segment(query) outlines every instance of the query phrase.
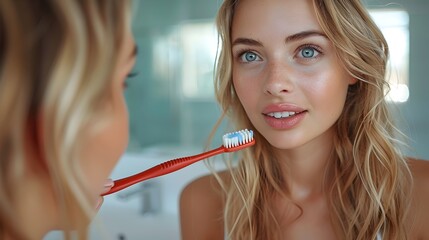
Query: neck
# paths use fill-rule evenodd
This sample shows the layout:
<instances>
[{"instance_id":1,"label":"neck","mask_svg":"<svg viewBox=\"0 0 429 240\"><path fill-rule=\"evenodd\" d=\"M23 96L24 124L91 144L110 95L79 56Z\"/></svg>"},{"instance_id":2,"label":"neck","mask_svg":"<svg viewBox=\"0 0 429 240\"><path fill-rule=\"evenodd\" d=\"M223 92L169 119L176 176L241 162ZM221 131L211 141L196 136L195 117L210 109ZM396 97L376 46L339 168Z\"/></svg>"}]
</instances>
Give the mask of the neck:
<instances>
[{"instance_id":1,"label":"neck","mask_svg":"<svg viewBox=\"0 0 429 240\"><path fill-rule=\"evenodd\" d=\"M287 186L291 195L292 199L299 201L315 196L319 196L323 194L326 171L332 157L333 146L332 141L332 134L328 133L320 137L301 147L291 150L279 150L279 156L281 161L285 160L284 176L287 176L286 179Z\"/></svg>"},{"instance_id":2,"label":"neck","mask_svg":"<svg viewBox=\"0 0 429 240\"><path fill-rule=\"evenodd\" d=\"M21 228L27 235L31 237L30 239L42 239L50 231L56 228L55 211L55 205L51 191L49 185L44 183L44 179L29 177L27 174L26 178L27 182L23 182L18 192L17 205L18 203L18 219L20 219L20 224Z\"/></svg>"}]
</instances>

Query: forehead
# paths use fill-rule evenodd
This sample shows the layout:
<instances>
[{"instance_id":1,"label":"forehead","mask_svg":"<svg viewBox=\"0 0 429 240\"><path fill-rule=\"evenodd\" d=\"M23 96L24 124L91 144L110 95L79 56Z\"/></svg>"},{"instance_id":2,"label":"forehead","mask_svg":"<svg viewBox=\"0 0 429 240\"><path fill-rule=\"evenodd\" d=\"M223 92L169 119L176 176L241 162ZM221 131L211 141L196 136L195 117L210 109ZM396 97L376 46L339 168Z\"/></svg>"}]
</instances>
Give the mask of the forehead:
<instances>
[{"instance_id":1,"label":"forehead","mask_svg":"<svg viewBox=\"0 0 429 240\"><path fill-rule=\"evenodd\" d=\"M315 30L322 31L318 22L313 8L313 4L311 0L240 0L235 9L232 24L231 34L233 38L252 35L255 34L274 37L275 33L283 35L288 35L307 30Z\"/></svg>"}]
</instances>

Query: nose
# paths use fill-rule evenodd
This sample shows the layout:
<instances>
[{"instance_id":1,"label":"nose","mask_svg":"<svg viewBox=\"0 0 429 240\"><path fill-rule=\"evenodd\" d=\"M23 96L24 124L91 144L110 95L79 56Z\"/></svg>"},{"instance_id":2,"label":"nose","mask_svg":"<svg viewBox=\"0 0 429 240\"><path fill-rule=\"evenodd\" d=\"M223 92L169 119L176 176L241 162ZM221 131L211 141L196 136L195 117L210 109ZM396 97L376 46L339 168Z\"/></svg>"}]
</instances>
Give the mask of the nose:
<instances>
[{"instance_id":1,"label":"nose","mask_svg":"<svg viewBox=\"0 0 429 240\"><path fill-rule=\"evenodd\" d=\"M266 79L264 88L264 92L269 95L277 96L281 96L283 94L293 91L292 72L288 67L283 64L277 63L272 63L267 65L266 72Z\"/></svg>"}]
</instances>

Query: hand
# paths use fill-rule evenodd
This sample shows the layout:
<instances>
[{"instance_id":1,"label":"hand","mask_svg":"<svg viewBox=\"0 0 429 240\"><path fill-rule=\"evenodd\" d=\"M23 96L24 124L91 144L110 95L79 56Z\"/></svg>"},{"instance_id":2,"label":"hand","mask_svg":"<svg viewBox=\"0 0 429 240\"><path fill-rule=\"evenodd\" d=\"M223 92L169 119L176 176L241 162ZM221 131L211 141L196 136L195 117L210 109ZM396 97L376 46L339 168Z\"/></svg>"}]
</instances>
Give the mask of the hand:
<instances>
[{"instance_id":1,"label":"hand","mask_svg":"<svg viewBox=\"0 0 429 240\"><path fill-rule=\"evenodd\" d=\"M101 194L108 192L114 185L114 183L112 179L107 179L104 185L103 193L102 191ZM101 196L99 196L96 207L97 212L99 210L104 200L105 199Z\"/></svg>"}]
</instances>

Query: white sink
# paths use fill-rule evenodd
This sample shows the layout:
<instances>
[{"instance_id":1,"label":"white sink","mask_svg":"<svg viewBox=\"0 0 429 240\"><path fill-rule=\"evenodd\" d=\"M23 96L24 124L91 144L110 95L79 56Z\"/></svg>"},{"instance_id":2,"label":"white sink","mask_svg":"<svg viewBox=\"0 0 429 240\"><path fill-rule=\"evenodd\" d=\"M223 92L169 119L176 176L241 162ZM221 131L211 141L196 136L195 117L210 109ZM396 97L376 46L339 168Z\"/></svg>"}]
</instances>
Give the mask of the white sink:
<instances>
[{"instance_id":1,"label":"white sink","mask_svg":"<svg viewBox=\"0 0 429 240\"><path fill-rule=\"evenodd\" d=\"M136 209L116 207L114 208L105 208L101 210L92 225L91 232L91 239L133 240L180 240L179 220L177 215L160 213L154 215L150 214L146 215L141 215Z\"/></svg>"},{"instance_id":2,"label":"white sink","mask_svg":"<svg viewBox=\"0 0 429 240\"><path fill-rule=\"evenodd\" d=\"M180 240L179 220L178 220L177 215L167 214L147 215L143 216L133 209L129 208L106 208L102 209L92 223L89 239L92 240ZM43 240L58 240L63 239L61 232L55 231L47 235Z\"/></svg>"}]
</instances>

